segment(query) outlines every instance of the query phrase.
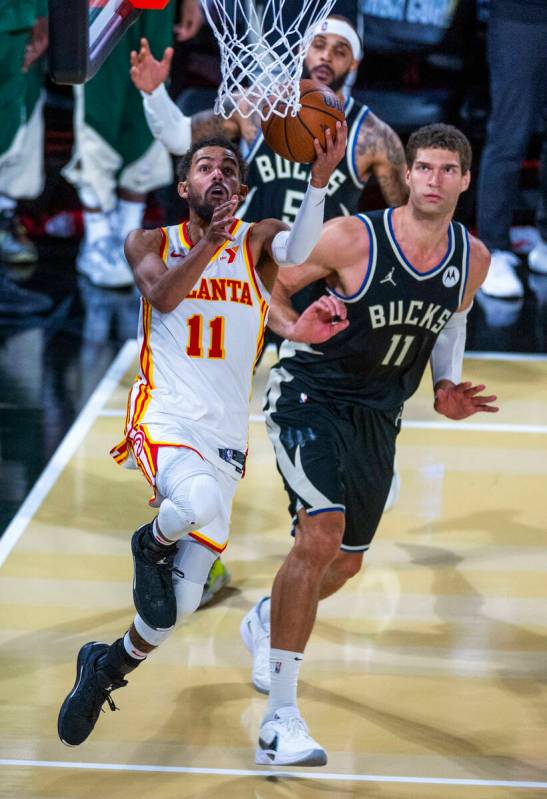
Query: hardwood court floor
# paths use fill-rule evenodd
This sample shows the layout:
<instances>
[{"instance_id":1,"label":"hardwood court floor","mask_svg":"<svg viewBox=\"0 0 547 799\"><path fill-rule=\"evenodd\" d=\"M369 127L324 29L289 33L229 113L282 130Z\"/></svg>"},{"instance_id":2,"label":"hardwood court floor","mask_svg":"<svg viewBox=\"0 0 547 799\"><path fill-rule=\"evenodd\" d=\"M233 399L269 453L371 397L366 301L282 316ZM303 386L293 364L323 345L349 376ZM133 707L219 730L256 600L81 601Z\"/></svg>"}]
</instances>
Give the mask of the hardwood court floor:
<instances>
[{"instance_id":1,"label":"hardwood court floor","mask_svg":"<svg viewBox=\"0 0 547 799\"><path fill-rule=\"evenodd\" d=\"M449 424L431 411L429 377L407 408L397 461L403 484L398 505L384 517L365 570L338 595L324 602L301 674L301 708L312 732L330 752L327 768L275 771L254 765L254 744L265 701L250 685L249 657L238 636L242 615L265 593L289 545L286 503L262 423L252 421L250 465L237 496L232 521L233 538L226 555L233 582L213 606L198 612L132 676L128 687L113 694L122 711L102 714L90 741L75 750L64 747L56 736L56 718L60 703L72 685L76 652L86 640L114 640L132 619L130 532L153 514L146 506L147 487L138 475L115 466L106 453L119 438L127 387L135 371L133 346L125 348L0 543L1 570L1 663L0 796L21 799L71 799L123 797L187 798L354 797L401 799L490 799L546 795L547 552L545 546L547 475L547 359L469 359L465 374L498 392L503 410L496 417L475 417L465 424ZM258 376L253 411L258 416L265 364Z\"/></svg>"}]
</instances>

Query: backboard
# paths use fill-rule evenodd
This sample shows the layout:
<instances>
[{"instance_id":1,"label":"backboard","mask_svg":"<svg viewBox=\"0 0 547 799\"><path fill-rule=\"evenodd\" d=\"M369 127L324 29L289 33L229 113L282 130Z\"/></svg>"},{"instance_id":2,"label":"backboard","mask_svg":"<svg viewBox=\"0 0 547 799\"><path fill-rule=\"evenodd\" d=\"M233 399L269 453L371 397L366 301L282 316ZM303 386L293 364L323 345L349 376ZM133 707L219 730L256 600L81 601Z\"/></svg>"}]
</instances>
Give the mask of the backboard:
<instances>
[{"instance_id":1,"label":"backboard","mask_svg":"<svg viewBox=\"0 0 547 799\"><path fill-rule=\"evenodd\" d=\"M49 0L49 72L56 83L75 84L83 83L94 75L130 25L138 18L144 8L151 9L160 9L165 7L170 0L68 0Z\"/></svg>"}]
</instances>

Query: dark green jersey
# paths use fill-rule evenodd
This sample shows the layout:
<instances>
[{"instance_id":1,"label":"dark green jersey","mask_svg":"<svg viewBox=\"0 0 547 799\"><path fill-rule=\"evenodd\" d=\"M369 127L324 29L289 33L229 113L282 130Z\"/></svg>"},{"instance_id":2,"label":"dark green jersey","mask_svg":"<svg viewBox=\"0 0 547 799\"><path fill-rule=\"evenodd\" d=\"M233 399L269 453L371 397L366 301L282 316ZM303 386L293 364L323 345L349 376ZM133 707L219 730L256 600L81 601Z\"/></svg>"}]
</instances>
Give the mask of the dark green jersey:
<instances>
[{"instance_id":1,"label":"dark green jersey","mask_svg":"<svg viewBox=\"0 0 547 799\"><path fill-rule=\"evenodd\" d=\"M273 152L264 140L261 131L254 143L247 151L242 146L242 153L248 164L249 171L247 180L250 190L246 199L239 209L237 215L248 221L258 221L271 217L293 223L309 183L310 166L290 162ZM356 146L359 133L369 111L368 107L356 102L352 97L346 101L345 112L348 125L348 140L346 156L334 171L331 177L325 203L324 219L328 220L341 215L349 215L356 212L359 199L365 184L359 177L356 162Z\"/></svg>"},{"instance_id":2,"label":"dark green jersey","mask_svg":"<svg viewBox=\"0 0 547 799\"><path fill-rule=\"evenodd\" d=\"M47 16L48 13L47 0L0 0L0 32L14 31L18 31L32 28L38 16Z\"/></svg>"},{"instance_id":3,"label":"dark green jersey","mask_svg":"<svg viewBox=\"0 0 547 799\"><path fill-rule=\"evenodd\" d=\"M388 411L400 407L417 389L427 364L436 339L450 317L462 302L469 269L469 241L467 231L461 224L452 222L449 227L447 252L439 264L426 272L420 272L406 258L395 238L392 222L393 209L357 215L366 228L370 243L370 254L361 287L353 296L345 297L335 291L330 292L347 303L349 327L325 343L314 345L284 342L281 349L279 363L308 395L316 400L348 402ZM319 296L322 290L319 285L315 290Z\"/></svg>"}]
</instances>

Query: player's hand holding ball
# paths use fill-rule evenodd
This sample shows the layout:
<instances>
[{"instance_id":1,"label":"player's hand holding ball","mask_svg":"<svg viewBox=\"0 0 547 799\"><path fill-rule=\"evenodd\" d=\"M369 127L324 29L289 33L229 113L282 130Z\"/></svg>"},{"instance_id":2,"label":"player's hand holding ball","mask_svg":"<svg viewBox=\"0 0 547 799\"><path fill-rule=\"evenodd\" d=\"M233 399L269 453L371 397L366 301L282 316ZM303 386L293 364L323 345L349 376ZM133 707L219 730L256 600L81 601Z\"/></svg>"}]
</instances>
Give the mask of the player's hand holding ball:
<instances>
[{"instance_id":1,"label":"player's hand holding ball","mask_svg":"<svg viewBox=\"0 0 547 799\"><path fill-rule=\"evenodd\" d=\"M347 141L347 125L342 103L335 93L326 86L319 85L311 80L301 80L300 85L300 109L296 115L280 116L274 112L262 125L265 139L271 149L287 160L300 163L312 163L311 182L315 187L325 186L336 165L344 155ZM284 111L284 105L281 100L276 107L281 115Z\"/></svg>"},{"instance_id":2,"label":"player's hand holding ball","mask_svg":"<svg viewBox=\"0 0 547 799\"><path fill-rule=\"evenodd\" d=\"M336 121L336 134L334 140L330 128L325 131L325 137L326 145L324 150L317 138L314 142L316 157L312 165L310 181L314 187L319 188L326 186L333 171L342 158L345 152L347 141L347 125L346 121Z\"/></svg>"}]
</instances>

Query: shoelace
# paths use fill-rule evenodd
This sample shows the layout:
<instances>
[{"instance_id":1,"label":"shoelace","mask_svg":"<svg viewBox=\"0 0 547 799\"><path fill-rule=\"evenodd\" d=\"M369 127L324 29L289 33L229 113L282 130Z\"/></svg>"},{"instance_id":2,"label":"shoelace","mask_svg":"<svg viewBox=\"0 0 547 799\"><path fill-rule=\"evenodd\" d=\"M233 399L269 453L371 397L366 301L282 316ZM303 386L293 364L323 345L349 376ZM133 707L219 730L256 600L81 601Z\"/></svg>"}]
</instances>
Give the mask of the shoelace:
<instances>
[{"instance_id":1,"label":"shoelace","mask_svg":"<svg viewBox=\"0 0 547 799\"><path fill-rule=\"evenodd\" d=\"M108 704L111 711L115 711L120 709L115 705L115 704L110 691L105 691L105 698ZM101 707L101 712L105 712L104 707Z\"/></svg>"},{"instance_id":2,"label":"shoelace","mask_svg":"<svg viewBox=\"0 0 547 799\"><path fill-rule=\"evenodd\" d=\"M284 719L283 722L286 726L288 732L291 737L299 737L303 735L306 737L309 737L308 729L305 722L300 716L294 716L287 719Z\"/></svg>"},{"instance_id":3,"label":"shoelace","mask_svg":"<svg viewBox=\"0 0 547 799\"><path fill-rule=\"evenodd\" d=\"M128 684L126 680L121 680L113 683L109 689L102 689L103 696L107 703L111 711L115 711L120 709L116 705L111 695L111 691L117 688L123 687ZM101 712L105 712L104 706L101 706Z\"/></svg>"}]
</instances>

